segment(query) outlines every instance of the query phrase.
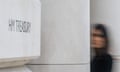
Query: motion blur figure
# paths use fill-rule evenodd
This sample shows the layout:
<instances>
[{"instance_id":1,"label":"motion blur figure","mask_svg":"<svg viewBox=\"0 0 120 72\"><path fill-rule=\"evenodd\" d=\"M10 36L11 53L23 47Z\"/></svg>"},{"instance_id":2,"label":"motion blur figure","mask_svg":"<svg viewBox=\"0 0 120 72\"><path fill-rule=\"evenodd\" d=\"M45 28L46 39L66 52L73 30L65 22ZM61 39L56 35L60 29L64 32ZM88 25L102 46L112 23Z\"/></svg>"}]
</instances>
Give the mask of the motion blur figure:
<instances>
[{"instance_id":1,"label":"motion blur figure","mask_svg":"<svg viewBox=\"0 0 120 72\"><path fill-rule=\"evenodd\" d=\"M106 27L102 24L95 24L91 31L91 47L94 51L95 54L92 60L91 61L91 72L111 72L112 68L112 58L110 54L108 52L109 46L109 42L108 33Z\"/></svg>"}]
</instances>

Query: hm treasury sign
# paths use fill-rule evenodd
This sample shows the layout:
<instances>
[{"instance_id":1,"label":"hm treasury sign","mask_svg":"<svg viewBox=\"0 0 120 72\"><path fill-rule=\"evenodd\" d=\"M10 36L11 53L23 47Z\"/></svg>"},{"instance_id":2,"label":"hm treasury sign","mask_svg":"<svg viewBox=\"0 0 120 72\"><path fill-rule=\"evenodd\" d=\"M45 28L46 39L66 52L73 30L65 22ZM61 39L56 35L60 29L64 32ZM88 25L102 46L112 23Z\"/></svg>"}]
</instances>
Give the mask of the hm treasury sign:
<instances>
[{"instance_id":1,"label":"hm treasury sign","mask_svg":"<svg viewBox=\"0 0 120 72\"><path fill-rule=\"evenodd\" d=\"M0 59L15 58L33 57L40 56L40 38L41 22L41 5L39 1L40 0L0 0Z\"/></svg>"}]
</instances>

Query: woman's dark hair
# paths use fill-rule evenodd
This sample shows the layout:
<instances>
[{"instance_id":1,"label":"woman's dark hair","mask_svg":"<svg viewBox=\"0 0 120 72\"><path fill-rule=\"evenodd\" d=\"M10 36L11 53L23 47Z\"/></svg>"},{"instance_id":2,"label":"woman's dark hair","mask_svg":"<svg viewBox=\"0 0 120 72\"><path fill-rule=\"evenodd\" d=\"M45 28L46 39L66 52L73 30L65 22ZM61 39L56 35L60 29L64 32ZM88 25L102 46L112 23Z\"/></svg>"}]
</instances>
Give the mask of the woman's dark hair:
<instances>
[{"instance_id":1,"label":"woman's dark hair","mask_svg":"<svg viewBox=\"0 0 120 72\"><path fill-rule=\"evenodd\" d=\"M93 28L93 29L101 31L103 34L103 39L104 37L106 41L105 45L106 44L104 48L101 49L103 49L102 52L105 51L103 52L107 52L109 47L109 41L108 32L106 26L103 24L95 24Z\"/></svg>"}]
</instances>

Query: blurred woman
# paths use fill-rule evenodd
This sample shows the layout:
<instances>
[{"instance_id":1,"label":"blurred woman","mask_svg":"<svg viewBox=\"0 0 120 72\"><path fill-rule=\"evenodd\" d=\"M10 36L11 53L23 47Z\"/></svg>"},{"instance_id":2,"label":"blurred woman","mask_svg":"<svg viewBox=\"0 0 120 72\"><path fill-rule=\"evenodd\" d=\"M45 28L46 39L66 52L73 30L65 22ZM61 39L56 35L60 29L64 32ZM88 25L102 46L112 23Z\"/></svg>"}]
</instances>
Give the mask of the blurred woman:
<instances>
[{"instance_id":1,"label":"blurred woman","mask_svg":"<svg viewBox=\"0 0 120 72\"><path fill-rule=\"evenodd\" d=\"M102 24L94 24L96 25L92 28L91 33L91 46L94 51L95 55L92 60L91 63L91 72L111 72L112 66L112 58L110 54L108 52L109 46L109 42L108 33L105 26Z\"/></svg>"}]
</instances>

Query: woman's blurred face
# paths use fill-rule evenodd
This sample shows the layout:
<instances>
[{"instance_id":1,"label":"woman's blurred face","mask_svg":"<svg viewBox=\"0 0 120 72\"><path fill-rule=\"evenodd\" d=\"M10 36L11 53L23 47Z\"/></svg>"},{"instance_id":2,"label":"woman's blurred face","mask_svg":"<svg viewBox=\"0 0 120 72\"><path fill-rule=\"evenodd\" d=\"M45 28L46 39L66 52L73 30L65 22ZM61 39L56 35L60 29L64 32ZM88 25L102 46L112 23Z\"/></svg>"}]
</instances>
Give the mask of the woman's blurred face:
<instances>
[{"instance_id":1,"label":"woman's blurred face","mask_svg":"<svg viewBox=\"0 0 120 72\"><path fill-rule=\"evenodd\" d=\"M92 37L91 35L92 39L91 38L92 42L91 41L92 45L91 44L92 48L101 48L105 47L105 42L106 44L105 39L103 34L100 30L94 29L92 31Z\"/></svg>"}]
</instances>

